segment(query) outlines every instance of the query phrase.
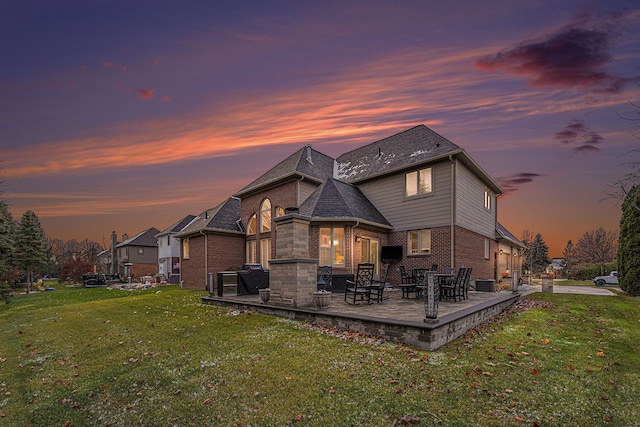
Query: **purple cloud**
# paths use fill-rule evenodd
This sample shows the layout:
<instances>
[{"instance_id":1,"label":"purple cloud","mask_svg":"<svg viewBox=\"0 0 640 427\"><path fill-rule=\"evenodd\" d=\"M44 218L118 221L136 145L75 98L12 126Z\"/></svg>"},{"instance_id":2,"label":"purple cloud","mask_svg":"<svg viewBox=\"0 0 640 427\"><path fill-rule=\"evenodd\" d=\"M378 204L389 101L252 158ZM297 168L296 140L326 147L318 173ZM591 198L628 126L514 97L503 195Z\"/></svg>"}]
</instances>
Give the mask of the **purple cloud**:
<instances>
[{"instance_id":1,"label":"purple cloud","mask_svg":"<svg viewBox=\"0 0 640 427\"><path fill-rule=\"evenodd\" d=\"M570 144L575 142L580 139L585 140L581 146L574 148L575 151L582 152L599 152L602 150L594 145L602 143L604 139L601 135L594 131L589 130L588 128L582 120L574 120L562 130L554 134L553 138L558 140L564 144Z\"/></svg>"},{"instance_id":2,"label":"purple cloud","mask_svg":"<svg viewBox=\"0 0 640 427\"><path fill-rule=\"evenodd\" d=\"M578 88L588 92L599 93L618 93L627 82L633 81L633 79L619 77L612 73L605 71L604 67L613 59L608 52L608 48L616 33L602 24L601 28L582 28L578 26L569 26L541 40L524 42L502 51L479 59L474 63L478 69L491 72L500 70L510 74L526 77L531 87L545 87L550 86L568 89Z\"/></svg>"},{"instance_id":3,"label":"purple cloud","mask_svg":"<svg viewBox=\"0 0 640 427\"><path fill-rule=\"evenodd\" d=\"M523 184L526 184L534 181L536 178L544 176L540 174L527 172L522 172L509 176L496 178L498 183L503 189L506 194L504 195L518 191Z\"/></svg>"}]
</instances>

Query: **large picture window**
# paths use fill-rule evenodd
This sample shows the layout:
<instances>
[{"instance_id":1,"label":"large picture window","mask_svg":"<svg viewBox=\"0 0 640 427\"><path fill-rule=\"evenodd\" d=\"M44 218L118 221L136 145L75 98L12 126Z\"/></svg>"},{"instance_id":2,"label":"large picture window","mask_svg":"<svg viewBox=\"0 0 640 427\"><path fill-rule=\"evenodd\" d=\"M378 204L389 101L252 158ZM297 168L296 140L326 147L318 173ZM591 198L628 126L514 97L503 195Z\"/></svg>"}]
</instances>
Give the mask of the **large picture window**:
<instances>
[{"instance_id":1,"label":"large picture window","mask_svg":"<svg viewBox=\"0 0 640 427\"><path fill-rule=\"evenodd\" d=\"M249 219L247 226L247 234L250 235L256 234L256 222L257 222L256 218L256 214L253 214Z\"/></svg>"},{"instance_id":2,"label":"large picture window","mask_svg":"<svg viewBox=\"0 0 640 427\"><path fill-rule=\"evenodd\" d=\"M409 197L418 195L427 194L432 192L432 172L431 168L426 168L420 170L407 173L405 177L406 183L406 196Z\"/></svg>"},{"instance_id":3,"label":"large picture window","mask_svg":"<svg viewBox=\"0 0 640 427\"><path fill-rule=\"evenodd\" d=\"M408 254L411 255L431 254L431 229L422 229L420 230L413 230L408 232Z\"/></svg>"},{"instance_id":4,"label":"large picture window","mask_svg":"<svg viewBox=\"0 0 640 427\"><path fill-rule=\"evenodd\" d=\"M249 264L256 264L257 262L256 251L256 242L255 240L251 240L246 242L246 263Z\"/></svg>"},{"instance_id":5,"label":"large picture window","mask_svg":"<svg viewBox=\"0 0 640 427\"><path fill-rule=\"evenodd\" d=\"M271 221L272 219L271 204L270 200L267 198L262 201L260 208L260 232L266 232L271 231Z\"/></svg>"},{"instance_id":6,"label":"large picture window","mask_svg":"<svg viewBox=\"0 0 640 427\"><path fill-rule=\"evenodd\" d=\"M328 265L336 267L345 267L345 231L343 227L320 227L320 248L319 261L320 265Z\"/></svg>"},{"instance_id":7,"label":"large picture window","mask_svg":"<svg viewBox=\"0 0 640 427\"><path fill-rule=\"evenodd\" d=\"M260 263L264 269L269 269L269 261L271 258L271 239L260 239Z\"/></svg>"}]
</instances>

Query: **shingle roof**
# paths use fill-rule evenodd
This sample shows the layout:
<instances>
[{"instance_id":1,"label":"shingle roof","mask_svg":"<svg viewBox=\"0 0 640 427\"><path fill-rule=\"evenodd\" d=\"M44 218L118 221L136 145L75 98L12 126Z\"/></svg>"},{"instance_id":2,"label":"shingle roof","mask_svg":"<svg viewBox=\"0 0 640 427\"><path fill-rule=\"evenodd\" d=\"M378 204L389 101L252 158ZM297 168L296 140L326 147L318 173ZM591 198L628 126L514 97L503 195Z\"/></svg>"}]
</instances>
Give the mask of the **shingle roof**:
<instances>
[{"instance_id":1,"label":"shingle roof","mask_svg":"<svg viewBox=\"0 0 640 427\"><path fill-rule=\"evenodd\" d=\"M167 235L171 233L176 233L180 231L184 228L196 218L194 215L187 215L179 221L169 227L163 231L158 234L157 236Z\"/></svg>"},{"instance_id":2,"label":"shingle roof","mask_svg":"<svg viewBox=\"0 0 640 427\"><path fill-rule=\"evenodd\" d=\"M141 232L133 237L130 238L117 245L116 247L132 246L136 246L157 247L158 243L157 242L156 236L160 231L153 227Z\"/></svg>"},{"instance_id":3,"label":"shingle roof","mask_svg":"<svg viewBox=\"0 0 640 427\"><path fill-rule=\"evenodd\" d=\"M365 221L383 226L390 227L390 223L384 217L357 187L331 178L330 178L319 187L303 202L299 208L300 214L308 216L315 220L320 219L349 219Z\"/></svg>"},{"instance_id":4,"label":"shingle roof","mask_svg":"<svg viewBox=\"0 0 640 427\"><path fill-rule=\"evenodd\" d=\"M201 231L213 231L242 232L244 231L240 221L240 199L232 197L217 206L207 210L196 217L185 227L178 233L176 233L176 238L198 233Z\"/></svg>"},{"instance_id":5,"label":"shingle roof","mask_svg":"<svg viewBox=\"0 0 640 427\"><path fill-rule=\"evenodd\" d=\"M322 182L329 178L333 175L334 159L319 152L313 149L309 146L305 146L297 151L236 193L235 196L239 197L257 189L293 176L301 176L316 180L318 182Z\"/></svg>"},{"instance_id":6,"label":"shingle roof","mask_svg":"<svg viewBox=\"0 0 640 427\"><path fill-rule=\"evenodd\" d=\"M526 246L517 238L503 226L499 223L497 223L497 226L496 233L498 237L507 240L511 242L517 246L524 248Z\"/></svg>"},{"instance_id":7,"label":"shingle roof","mask_svg":"<svg viewBox=\"0 0 640 427\"><path fill-rule=\"evenodd\" d=\"M349 182L353 182L405 168L415 164L424 162L456 152L462 152L461 148L435 132L423 125L419 125L397 134L353 150L342 155L337 158L337 173L336 178Z\"/></svg>"}]
</instances>

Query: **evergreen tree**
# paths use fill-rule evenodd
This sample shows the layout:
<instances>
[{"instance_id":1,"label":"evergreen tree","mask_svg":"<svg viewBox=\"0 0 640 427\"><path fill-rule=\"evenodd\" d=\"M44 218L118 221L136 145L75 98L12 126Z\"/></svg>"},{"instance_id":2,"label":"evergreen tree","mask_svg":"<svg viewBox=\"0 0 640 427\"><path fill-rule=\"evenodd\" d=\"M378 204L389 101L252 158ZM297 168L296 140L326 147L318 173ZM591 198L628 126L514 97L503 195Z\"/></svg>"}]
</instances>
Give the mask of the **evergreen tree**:
<instances>
[{"instance_id":1,"label":"evergreen tree","mask_svg":"<svg viewBox=\"0 0 640 427\"><path fill-rule=\"evenodd\" d=\"M537 233L531 243L527 252L527 261L531 269L533 274L538 274L544 272L550 263L548 255L548 248L541 234Z\"/></svg>"},{"instance_id":2,"label":"evergreen tree","mask_svg":"<svg viewBox=\"0 0 640 427\"><path fill-rule=\"evenodd\" d=\"M627 294L634 296L640 296L640 211L635 207L640 206L640 186L636 185L629 192L622 206L622 215L620 225L620 231L617 261L620 286Z\"/></svg>"},{"instance_id":3,"label":"evergreen tree","mask_svg":"<svg viewBox=\"0 0 640 427\"><path fill-rule=\"evenodd\" d=\"M8 304L11 297L11 289L5 278L5 274L11 270L13 266L13 253L15 229L15 225L12 217L5 203L0 200L0 300L4 300Z\"/></svg>"},{"instance_id":4,"label":"evergreen tree","mask_svg":"<svg viewBox=\"0 0 640 427\"><path fill-rule=\"evenodd\" d=\"M4 202L0 201L0 278L13 267L13 261L12 263L15 231L15 226L12 215L8 210L7 206Z\"/></svg>"},{"instance_id":5,"label":"evergreen tree","mask_svg":"<svg viewBox=\"0 0 640 427\"><path fill-rule=\"evenodd\" d=\"M47 241L43 230L37 216L34 212L29 210L24 213L16 234L16 243L14 252L14 256L17 264L27 275L27 292L31 292L34 276L36 271L46 265L48 256Z\"/></svg>"}]
</instances>

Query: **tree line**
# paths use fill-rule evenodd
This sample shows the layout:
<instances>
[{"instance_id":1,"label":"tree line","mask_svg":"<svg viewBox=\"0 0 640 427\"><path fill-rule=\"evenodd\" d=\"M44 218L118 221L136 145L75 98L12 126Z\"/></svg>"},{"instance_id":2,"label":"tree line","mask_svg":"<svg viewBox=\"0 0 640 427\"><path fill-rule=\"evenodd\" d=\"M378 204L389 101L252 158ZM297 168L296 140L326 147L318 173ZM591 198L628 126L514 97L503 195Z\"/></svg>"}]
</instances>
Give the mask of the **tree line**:
<instances>
[{"instance_id":1,"label":"tree line","mask_svg":"<svg viewBox=\"0 0 640 427\"><path fill-rule=\"evenodd\" d=\"M31 292L38 277L45 274L56 275L65 278L70 277L74 280L79 280L83 274L93 272L94 266L99 265L98 254L103 250L100 245L87 239L81 242L71 240L66 242L59 239L47 239L44 231L36 214L30 210L23 213L20 223L14 220L5 202L0 201L0 298L8 304L12 292L19 287L26 286L26 293Z\"/></svg>"}]
</instances>

